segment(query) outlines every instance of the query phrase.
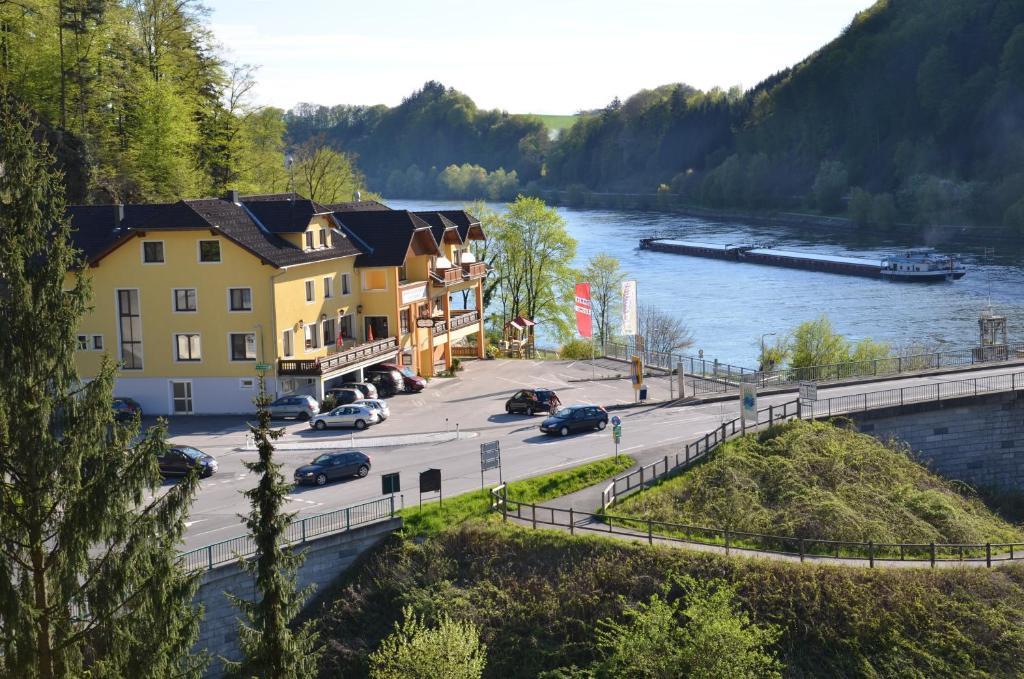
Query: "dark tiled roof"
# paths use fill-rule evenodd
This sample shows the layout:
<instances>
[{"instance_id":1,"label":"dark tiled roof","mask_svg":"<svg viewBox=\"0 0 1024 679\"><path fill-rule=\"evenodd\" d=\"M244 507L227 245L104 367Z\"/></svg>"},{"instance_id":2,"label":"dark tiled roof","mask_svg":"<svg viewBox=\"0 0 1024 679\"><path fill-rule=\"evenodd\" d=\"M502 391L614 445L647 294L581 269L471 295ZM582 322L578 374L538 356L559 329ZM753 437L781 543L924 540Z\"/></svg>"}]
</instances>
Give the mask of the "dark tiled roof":
<instances>
[{"instance_id":1,"label":"dark tiled roof","mask_svg":"<svg viewBox=\"0 0 1024 679\"><path fill-rule=\"evenodd\" d=\"M457 225L440 213L435 211L427 212L415 212L414 214L430 225L435 241L439 244L443 242L445 231L449 229L457 230ZM460 241L462 239L460 233Z\"/></svg>"},{"instance_id":2,"label":"dark tiled roof","mask_svg":"<svg viewBox=\"0 0 1024 679\"><path fill-rule=\"evenodd\" d=\"M331 210L311 200L289 194L278 194L274 195L246 197L241 198L242 204L258 219L261 224L271 231L277 233L301 233L307 229L311 220L317 215L330 214Z\"/></svg>"},{"instance_id":3,"label":"dark tiled roof","mask_svg":"<svg viewBox=\"0 0 1024 679\"><path fill-rule=\"evenodd\" d=\"M329 204L325 204L325 207L330 209L335 212L372 211L392 210L388 206L375 200L364 200Z\"/></svg>"},{"instance_id":4,"label":"dark tiled roof","mask_svg":"<svg viewBox=\"0 0 1024 679\"><path fill-rule=\"evenodd\" d=\"M473 226L480 228L480 221L469 213L463 210L443 210L438 212L447 219L456 224L460 237L463 241L467 240L470 227Z\"/></svg>"},{"instance_id":5,"label":"dark tiled roof","mask_svg":"<svg viewBox=\"0 0 1024 679\"><path fill-rule=\"evenodd\" d=\"M357 258L356 266L376 267L381 266L402 266L416 230L424 229L429 230L430 226L415 214L404 210L373 210L346 212L335 212L335 217L346 231L350 233L364 253Z\"/></svg>"},{"instance_id":6,"label":"dark tiled roof","mask_svg":"<svg viewBox=\"0 0 1024 679\"><path fill-rule=\"evenodd\" d=\"M262 229L250 216L245 208L228 201L216 199L199 199L160 204L125 205L120 228L115 229L117 206L69 206L68 210L73 228L72 240L90 262L94 262L125 241L147 230L183 230L206 229L223 235L265 262L280 267L360 254L360 250L347 238L335 231L331 247L309 251L305 251L289 243L278 235Z\"/></svg>"}]
</instances>

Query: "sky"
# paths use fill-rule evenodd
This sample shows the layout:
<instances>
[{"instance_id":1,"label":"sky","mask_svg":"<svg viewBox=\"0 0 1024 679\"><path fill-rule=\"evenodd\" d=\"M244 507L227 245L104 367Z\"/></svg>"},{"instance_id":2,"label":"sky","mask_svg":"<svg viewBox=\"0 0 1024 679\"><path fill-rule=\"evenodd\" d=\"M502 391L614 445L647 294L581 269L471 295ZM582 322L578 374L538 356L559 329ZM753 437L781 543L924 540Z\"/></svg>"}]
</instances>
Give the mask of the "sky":
<instances>
[{"instance_id":1,"label":"sky","mask_svg":"<svg viewBox=\"0 0 1024 679\"><path fill-rule=\"evenodd\" d=\"M483 109L499 108L512 113L566 114L605 106L616 96L624 99L638 90L680 81L702 89L739 85L745 89L808 55L837 36L871 0L535 0L508 2L441 0L290 0L205 0L211 11L210 24L227 60L259 66L255 103L289 108L300 102L324 104L395 104L431 79L466 93Z\"/></svg>"}]
</instances>

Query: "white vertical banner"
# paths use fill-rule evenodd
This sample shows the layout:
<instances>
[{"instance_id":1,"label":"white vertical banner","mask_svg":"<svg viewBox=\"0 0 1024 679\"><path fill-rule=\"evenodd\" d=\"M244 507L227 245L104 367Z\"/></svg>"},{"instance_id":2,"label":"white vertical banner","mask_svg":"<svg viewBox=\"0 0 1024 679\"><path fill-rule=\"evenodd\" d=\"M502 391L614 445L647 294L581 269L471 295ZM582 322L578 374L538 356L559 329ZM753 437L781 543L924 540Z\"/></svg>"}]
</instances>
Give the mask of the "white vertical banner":
<instances>
[{"instance_id":1,"label":"white vertical banner","mask_svg":"<svg viewBox=\"0 0 1024 679\"><path fill-rule=\"evenodd\" d=\"M625 336L634 336L638 333L637 326L637 284L635 280L624 280L621 285L622 305L621 334Z\"/></svg>"},{"instance_id":2,"label":"white vertical banner","mask_svg":"<svg viewBox=\"0 0 1024 679\"><path fill-rule=\"evenodd\" d=\"M758 422L757 391L757 384L750 382L741 382L739 386L741 410L741 418L744 429L748 426L756 427Z\"/></svg>"}]
</instances>

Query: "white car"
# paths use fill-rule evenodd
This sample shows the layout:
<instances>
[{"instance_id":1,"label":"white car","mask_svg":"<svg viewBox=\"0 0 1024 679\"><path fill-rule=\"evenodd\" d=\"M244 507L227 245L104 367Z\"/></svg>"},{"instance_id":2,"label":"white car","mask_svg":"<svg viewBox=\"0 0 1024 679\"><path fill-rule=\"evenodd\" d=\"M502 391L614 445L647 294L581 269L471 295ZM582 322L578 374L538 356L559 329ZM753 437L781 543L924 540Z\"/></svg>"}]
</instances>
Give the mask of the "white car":
<instances>
[{"instance_id":1,"label":"white car","mask_svg":"<svg viewBox=\"0 0 1024 679\"><path fill-rule=\"evenodd\" d=\"M350 404L337 407L328 412L317 415L310 419L309 425L318 430L323 430L329 427L352 427L361 430L380 421L380 417L375 409L368 407L354 404Z\"/></svg>"},{"instance_id":2,"label":"white car","mask_svg":"<svg viewBox=\"0 0 1024 679\"><path fill-rule=\"evenodd\" d=\"M386 401L379 399L362 399L352 404L353 405L362 406L376 410L381 421L388 419L390 415L389 407Z\"/></svg>"}]
</instances>

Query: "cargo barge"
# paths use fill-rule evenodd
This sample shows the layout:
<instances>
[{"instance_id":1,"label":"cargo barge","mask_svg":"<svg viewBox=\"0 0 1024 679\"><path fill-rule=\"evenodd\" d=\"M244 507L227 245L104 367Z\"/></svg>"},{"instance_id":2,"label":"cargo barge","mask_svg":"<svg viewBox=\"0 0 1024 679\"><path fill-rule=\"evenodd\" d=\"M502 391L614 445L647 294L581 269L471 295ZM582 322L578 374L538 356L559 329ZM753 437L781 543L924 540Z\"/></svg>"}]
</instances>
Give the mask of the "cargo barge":
<instances>
[{"instance_id":1,"label":"cargo barge","mask_svg":"<svg viewBox=\"0 0 1024 679\"><path fill-rule=\"evenodd\" d=\"M641 249L685 255L840 274L901 281L931 281L954 280L961 278L967 272L955 257L935 254L931 249L908 250L898 255L881 260L780 250L756 244L713 244L669 239L649 238L640 240Z\"/></svg>"}]
</instances>

